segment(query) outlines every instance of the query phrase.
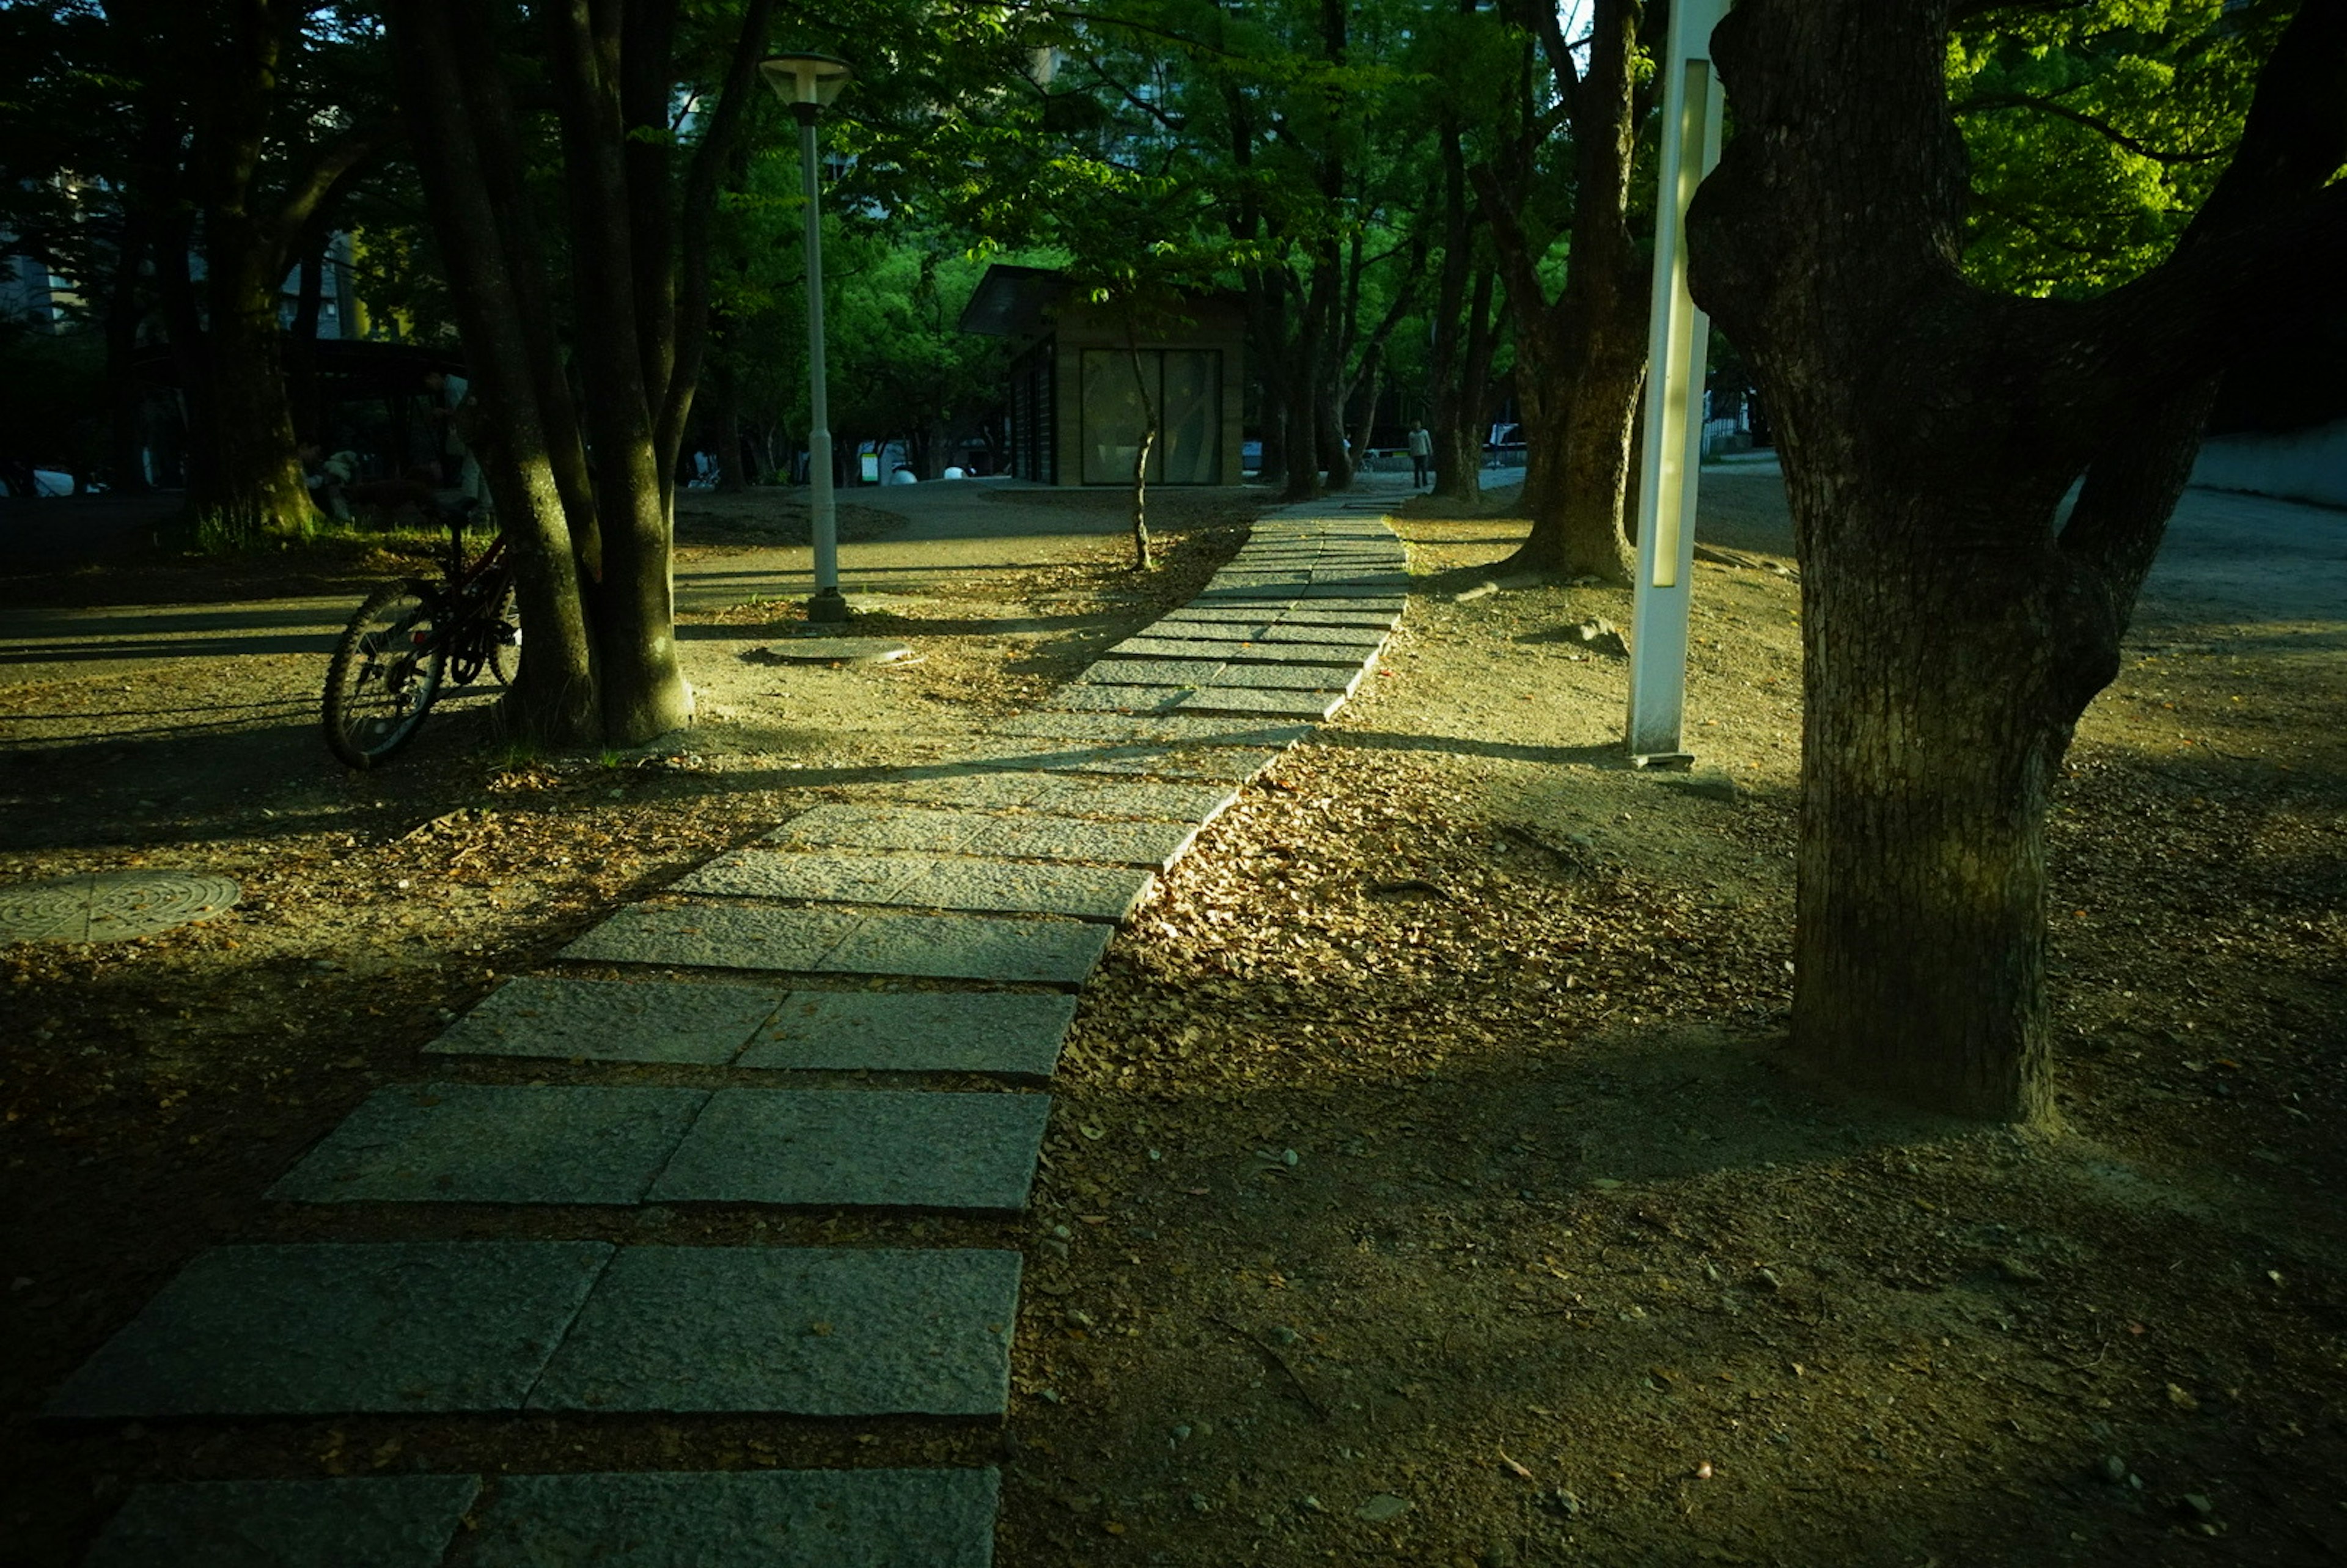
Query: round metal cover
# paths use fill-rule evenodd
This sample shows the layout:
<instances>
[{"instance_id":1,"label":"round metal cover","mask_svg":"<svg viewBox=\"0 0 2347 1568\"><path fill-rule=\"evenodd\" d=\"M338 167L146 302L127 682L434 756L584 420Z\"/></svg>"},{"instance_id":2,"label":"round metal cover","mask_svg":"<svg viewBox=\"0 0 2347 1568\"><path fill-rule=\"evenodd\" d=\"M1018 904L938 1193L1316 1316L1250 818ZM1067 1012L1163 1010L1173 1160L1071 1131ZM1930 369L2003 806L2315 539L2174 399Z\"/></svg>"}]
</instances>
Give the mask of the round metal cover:
<instances>
[{"instance_id":1,"label":"round metal cover","mask_svg":"<svg viewBox=\"0 0 2347 1568\"><path fill-rule=\"evenodd\" d=\"M118 941L153 934L222 913L239 901L240 889L234 882L220 876L172 870L127 870L87 874L0 887L0 943L32 941L80 942Z\"/></svg>"}]
</instances>

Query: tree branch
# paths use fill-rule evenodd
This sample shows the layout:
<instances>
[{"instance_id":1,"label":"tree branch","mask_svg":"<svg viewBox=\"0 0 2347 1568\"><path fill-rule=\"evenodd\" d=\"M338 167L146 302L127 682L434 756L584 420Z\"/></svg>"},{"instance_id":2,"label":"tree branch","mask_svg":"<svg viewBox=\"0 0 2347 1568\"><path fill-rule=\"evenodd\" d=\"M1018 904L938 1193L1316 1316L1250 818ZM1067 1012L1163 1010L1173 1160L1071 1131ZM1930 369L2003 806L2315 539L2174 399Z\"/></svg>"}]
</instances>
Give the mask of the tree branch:
<instances>
[{"instance_id":1,"label":"tree branch","mask_svg":"<svg viewBox=\"0 0 2347 1568\"><path fill-rule=\"evenodd\" d=\"M750 0L708 127L690 162L679 215L679 244L682 261L675 314L672 369L661 402L654 436L667 470L672 472L705 355L709 321L711 234L721 173L740 138L748 102L757 88L757 67L765 51L774 0Z\"/></svg>"},{"instance_id":2,"label":"tree branch","mask_svg":"<svg viewBox=\"0 0 2347 1568\"><path fill-rule=\"evenodd\" d=\"M2014 108L2034 109L2072 122L2091 130L2126 150L2165 166L2213 161L2227 156L2227 151L2172 152L2154 146L2118 128L2103 118L2073 108L2047 96L2026 94L2000 94L1977 97L1952 106L1952 112L1958 116Z\"/></svg>"}]
</instances>

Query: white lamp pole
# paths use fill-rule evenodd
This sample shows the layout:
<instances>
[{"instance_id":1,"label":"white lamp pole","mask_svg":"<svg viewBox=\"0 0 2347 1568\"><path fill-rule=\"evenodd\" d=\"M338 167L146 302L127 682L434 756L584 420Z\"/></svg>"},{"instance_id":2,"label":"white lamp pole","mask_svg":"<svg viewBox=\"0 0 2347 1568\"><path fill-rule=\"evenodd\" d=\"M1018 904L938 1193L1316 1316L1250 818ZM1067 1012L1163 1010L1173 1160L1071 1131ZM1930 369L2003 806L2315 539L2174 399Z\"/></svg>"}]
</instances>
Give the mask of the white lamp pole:
<instances>
[{"instance_id":1,"label":"white lamp pole","mask_svg":"<svg viewBox=\"0 0 2347 1568\"><path fill-rule=\"evenodd\" d=\"M769 84L791 109L800 127L805 231L805 239L810 393L810 511L815 592L805 607L810 622L836 622L847 620L850 610L838 587L837 535L827 403L816 127L820 109L831 104L854 74L848 64L830 56L805 54L769 57L760 67Z\"/></svg>"},{"instance_id":2,"label":"white lamp pole","mask_svg":"<svg viewBox=\"0 0 2347 1568\"><path fill-rule=\"evenodd\" d=\"M1639 766L1684 766L1692 759L1683 747L1683 720L1707 321L1689 295L1684 220L1688 202L1718 158L1723 98L1709 56L1709 36L1725 12L1727 0L1674 0L1664 66L1665 79L1638 528L1638 569L1634 591L1627 750Z\"/></svg>"}]
</instances>

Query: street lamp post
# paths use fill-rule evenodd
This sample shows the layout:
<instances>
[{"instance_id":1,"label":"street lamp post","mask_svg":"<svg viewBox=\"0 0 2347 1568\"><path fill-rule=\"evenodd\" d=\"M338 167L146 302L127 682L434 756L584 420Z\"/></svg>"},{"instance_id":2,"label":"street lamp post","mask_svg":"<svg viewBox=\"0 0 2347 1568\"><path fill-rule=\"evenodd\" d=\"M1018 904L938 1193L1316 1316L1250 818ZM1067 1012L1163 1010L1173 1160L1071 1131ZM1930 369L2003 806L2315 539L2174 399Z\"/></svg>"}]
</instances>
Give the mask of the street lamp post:
<instances>
[{"instance_id":1,"label":"street lamp post","mask_svg":"<svg viewBox=\"0 0 2347 1568\"><path fill-rule=\"evenodd\" d=\"M822 272L816 125L820 110L831 104L854 74L847 63L825 55L802 54L769 57L762 62L760 70L799 123L805 216L805 240L810 394L810 510L815 591L805 608L810 622L838 622L847 620L850 610L838 587L837 535L828 415Z\"/></svg>"}]
</instances>

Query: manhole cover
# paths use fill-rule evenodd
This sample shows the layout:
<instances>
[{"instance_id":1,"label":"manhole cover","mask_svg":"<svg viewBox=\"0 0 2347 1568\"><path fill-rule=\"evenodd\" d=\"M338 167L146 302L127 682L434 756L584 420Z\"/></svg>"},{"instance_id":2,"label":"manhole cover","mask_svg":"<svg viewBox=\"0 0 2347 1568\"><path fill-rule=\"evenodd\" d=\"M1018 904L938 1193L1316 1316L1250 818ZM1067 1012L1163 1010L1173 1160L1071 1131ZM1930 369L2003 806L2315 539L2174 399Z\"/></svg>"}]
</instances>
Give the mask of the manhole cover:
<instances>
[{"instance_id":1,"label":"manhole cover","mask_svg":"<svg viewBox=\"0 0 2347 1568\"><path fill-rule=\"evenodd\" d=\"M117 941L149 935L219 914L236 905L241 893L235 882L219 876L167 870L97 873L0 887L0 942L46 941L67 942Z\"/></svg>"},{"instance_id":2,"label":"manhole cover","mask_svg":"<svg viewBox=\"0 0 2347 1568\"><path fill-rule=\"evenodd\" d=\"M771 664L890 663L909 659L911 648L889 639L842 637L838 638L796 637L774 645L745 651L741 657L746 661Z\"/></svg>"}]
</instances>

